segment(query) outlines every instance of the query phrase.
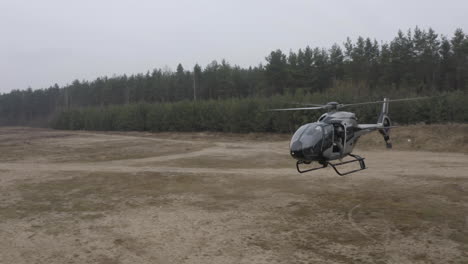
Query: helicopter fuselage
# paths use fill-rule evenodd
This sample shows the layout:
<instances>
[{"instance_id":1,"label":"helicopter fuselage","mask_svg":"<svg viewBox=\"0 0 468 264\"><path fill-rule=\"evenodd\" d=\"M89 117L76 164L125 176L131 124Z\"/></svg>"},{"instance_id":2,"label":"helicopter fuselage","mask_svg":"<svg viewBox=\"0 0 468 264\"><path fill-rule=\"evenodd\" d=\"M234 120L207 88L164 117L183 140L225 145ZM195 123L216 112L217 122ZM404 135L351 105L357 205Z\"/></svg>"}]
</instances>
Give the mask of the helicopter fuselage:
<instances>
[{"instance_id":1,"label":"helicopter fuselage","mask_svg":"<svg viewBox=\"0 0 468 264\"><path fill-rule=\"evenodd\" d=\"M308 163L315 161L324 164L329 161L334 160L341 159L351 153L360 136L371 131L369 131L359 128L355 113L340 111L324 113L316 122L303 125L295 132L291 140L290 147L290 153L292 157L303 163Z\"/></svg>"}]
</instances>

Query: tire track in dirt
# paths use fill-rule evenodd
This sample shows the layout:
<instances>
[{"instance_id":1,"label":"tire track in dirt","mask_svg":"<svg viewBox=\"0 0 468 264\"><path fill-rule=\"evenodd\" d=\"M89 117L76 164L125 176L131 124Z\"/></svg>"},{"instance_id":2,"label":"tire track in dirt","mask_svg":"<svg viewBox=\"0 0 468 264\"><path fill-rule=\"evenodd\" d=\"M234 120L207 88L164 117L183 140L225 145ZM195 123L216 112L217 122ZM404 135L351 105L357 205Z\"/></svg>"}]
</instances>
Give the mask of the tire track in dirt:
<instances>
[{"instance_id":1,"label":"tire track in dirt","mask_svg":"<svg viewBox=\"0 0 468 264\"><path fill-rule=\"evenodd\" d=\"M358 209L361 205L362 204L358 204L348 211L348 220L352 227L352 229L356 231L374 243L381 243L383 248L384 256L388 258L389 259L384 259L383 261L388 264L394 264L401 263L400 261L396 261L393 257L394 256L389 255L387 249L389 247L390 235L390 229L388 224L385 220L386 226L386 230L384 234L384 239L383 241L379 241L370 236L367 232L354 221L353 214L354 210Z\"/></svg>"},{"instance_id":2,"label":"tire track in dirt","mask_svg":"<svg viewBox=\"0 0 468 264\"><path fill-rule=\"evenodd\" d=\"M353 211L361 206L361 204L359 204L355 206L348 212L348 220L354 230L361 234L368 239L373 242L375 242L377 241L365 232L365 230L363 229L354 221L353 216Z\"/></svg>"},{"instance_id":3,"label":"tire track in dirt","mask_svg":"<svg viewBox=\"0 0 468 264\"><path fill-rule=\"evenodd\" d=\"M5 170L19 172L63 172L67 171L82 172L124 172L128 173L147 172L183 173L196 174L204 173L217 174L244 174L242 175L250 174L275 175L296 174L295 168L285 169L275 169L271 170L261 169L239 169L227 168L222 170L215 168L189 168L167 167L134 167L114 164L108 165L110 164L78 163L56 164L15 163L0 163L0 169Z\"/></svg>"}]
</instances>

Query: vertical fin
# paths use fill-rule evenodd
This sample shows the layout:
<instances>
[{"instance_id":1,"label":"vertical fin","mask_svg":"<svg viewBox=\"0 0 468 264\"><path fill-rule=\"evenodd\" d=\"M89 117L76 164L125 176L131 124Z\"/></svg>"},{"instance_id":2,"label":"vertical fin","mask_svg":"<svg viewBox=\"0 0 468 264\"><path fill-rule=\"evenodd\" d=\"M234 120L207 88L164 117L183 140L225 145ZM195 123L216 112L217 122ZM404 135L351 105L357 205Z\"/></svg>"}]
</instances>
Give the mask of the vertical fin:
<instances>
[{"instance_id":1,"label":"vertical fin","mask_svg":"<svg viewBox=\"0 0 468 264\"><path fill-rule=\"evenodd\" d=\"M388 148L392 148L392 144L390 140L390 133L391 121L389 117L388 118L389 100L388 98L384 98L381 112L377 123L382 125L385 127L389 127L387 128L379 129L379 131L382 135L386 143L386 147Z\"/></svg>"},{"instance_id":2,"label":"vertical fin","mask_svg":"<svg viewBox=\"0 0 468 264\"><path fill-rule=\"evenodd\" d=\"M382 106L382 110L378 119L378 123L383 123L384 119L388 114L389 104L389 100L388 98L384 98L384 101Z\"/></svg>"}]
</instances>

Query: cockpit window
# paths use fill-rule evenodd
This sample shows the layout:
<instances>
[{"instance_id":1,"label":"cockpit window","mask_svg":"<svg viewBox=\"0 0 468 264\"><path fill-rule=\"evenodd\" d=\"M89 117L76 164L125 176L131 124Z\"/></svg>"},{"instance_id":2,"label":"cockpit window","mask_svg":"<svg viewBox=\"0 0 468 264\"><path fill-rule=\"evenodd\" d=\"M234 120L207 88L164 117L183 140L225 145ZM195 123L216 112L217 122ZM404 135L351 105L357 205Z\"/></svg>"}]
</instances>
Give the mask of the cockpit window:
<instances>
[{"instance_id":1,"label":"cockpit window","mask_svg":"<svg viewBox=\"0 0 468 264\"><path fill-rule=\"evenodd\" d=\"M291 141L292 142L294 142L298 140L305 130L309 125L310 124L308 124L301 126L295 133Z\"/></svg>"},{"instance_id":2,"label":"cockpit window","mask_svg":"<svg viewBox=\"0 0 468 264\"><path fill-rule=\"evenodd\" d=\"M314 124L310 124L300 138L303 148L312 148L316 151L320 151L321 147L321 143L323 136L322 126L320 125Z\"/></svg>"},{"instance_id":3,"label":"cockpit window","mask_svg":"<svg viewBox=\"0 0 468 264\"><path fill-rule=\"evenodd\" d=\"M324 148L330 148L333 140L333 126L328 124L318 123L311 123L300 127L296 132L292 138L290 147L292 152L298 152L303 153L304 156L307 157L319 156Z\"/></svg>"},{"instance_id":4,"label":"cockpit window","mask_svg":"<svg viewBox=\"0 0 468 264\"><path fill-rule=\"evenodd\" d=\"M317 125L311 125L307 130L307 132L306 130L307 135L313 135L317 134L317 135L322 133L322 127Z\"/></svg>"},{"instance_id":5,"label":"cockpit window","mask_svg":"<svg viewBox=\"0 0 468 264\"><path fill-rule=\"evenodd\" d=\"M322 145L323 150L324 150L332 146L333 140L333 126L331 125L325 125L323 128L324 133L324 137L323 146Z\"/></svg>"}]
</instances>

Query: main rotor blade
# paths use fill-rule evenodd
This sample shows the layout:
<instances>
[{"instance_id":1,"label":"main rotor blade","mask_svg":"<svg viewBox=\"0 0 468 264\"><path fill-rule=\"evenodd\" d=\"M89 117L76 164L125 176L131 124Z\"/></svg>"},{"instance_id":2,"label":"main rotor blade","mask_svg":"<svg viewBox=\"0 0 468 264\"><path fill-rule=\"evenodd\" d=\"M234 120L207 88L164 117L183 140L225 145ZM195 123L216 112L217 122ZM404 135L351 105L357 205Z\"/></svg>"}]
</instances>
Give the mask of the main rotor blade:
<instances>
[{"instance_id":1,"label":"main rotor blade","mask_svg":"<svg viewBox=\"0 0 468 264\"><path fill-rule=\"evenodd\" d=\"M426 99L430 99L435 97L416 97L414 98L409 98L399 99L387 100L387 102L391 102L406 101L421 100ZM340 106L340 108L348 106L364 105L368 104L372 104L383 103L384 101L382 100L380 101L366 102L360 103L344 104Z\"/></svg>"},{"instance_id":2,"label":"main rotor blade","mask_svg":"<svg viewBox=\"0 0 468 264\"><path fill-rule=\"evenodd\" d=\"M291 108L275 109L270 109L267 111L291 111L308 110L314 110L323 109L326 107L321 106L319 107L311 107L295 108Z\"/></svg>"},{"instance_id":3,"label":"main rotor blade","mask_svg":"<svg viewBox=\"0 0 468 264\"><path fill-rule=\"evenodd\" d=\"M316 107L322 107L327 106L323 104L319 104L305 103L300 103L297 102L293 103L293 104L305 106Z\"/></svg>"}]
</instances>

